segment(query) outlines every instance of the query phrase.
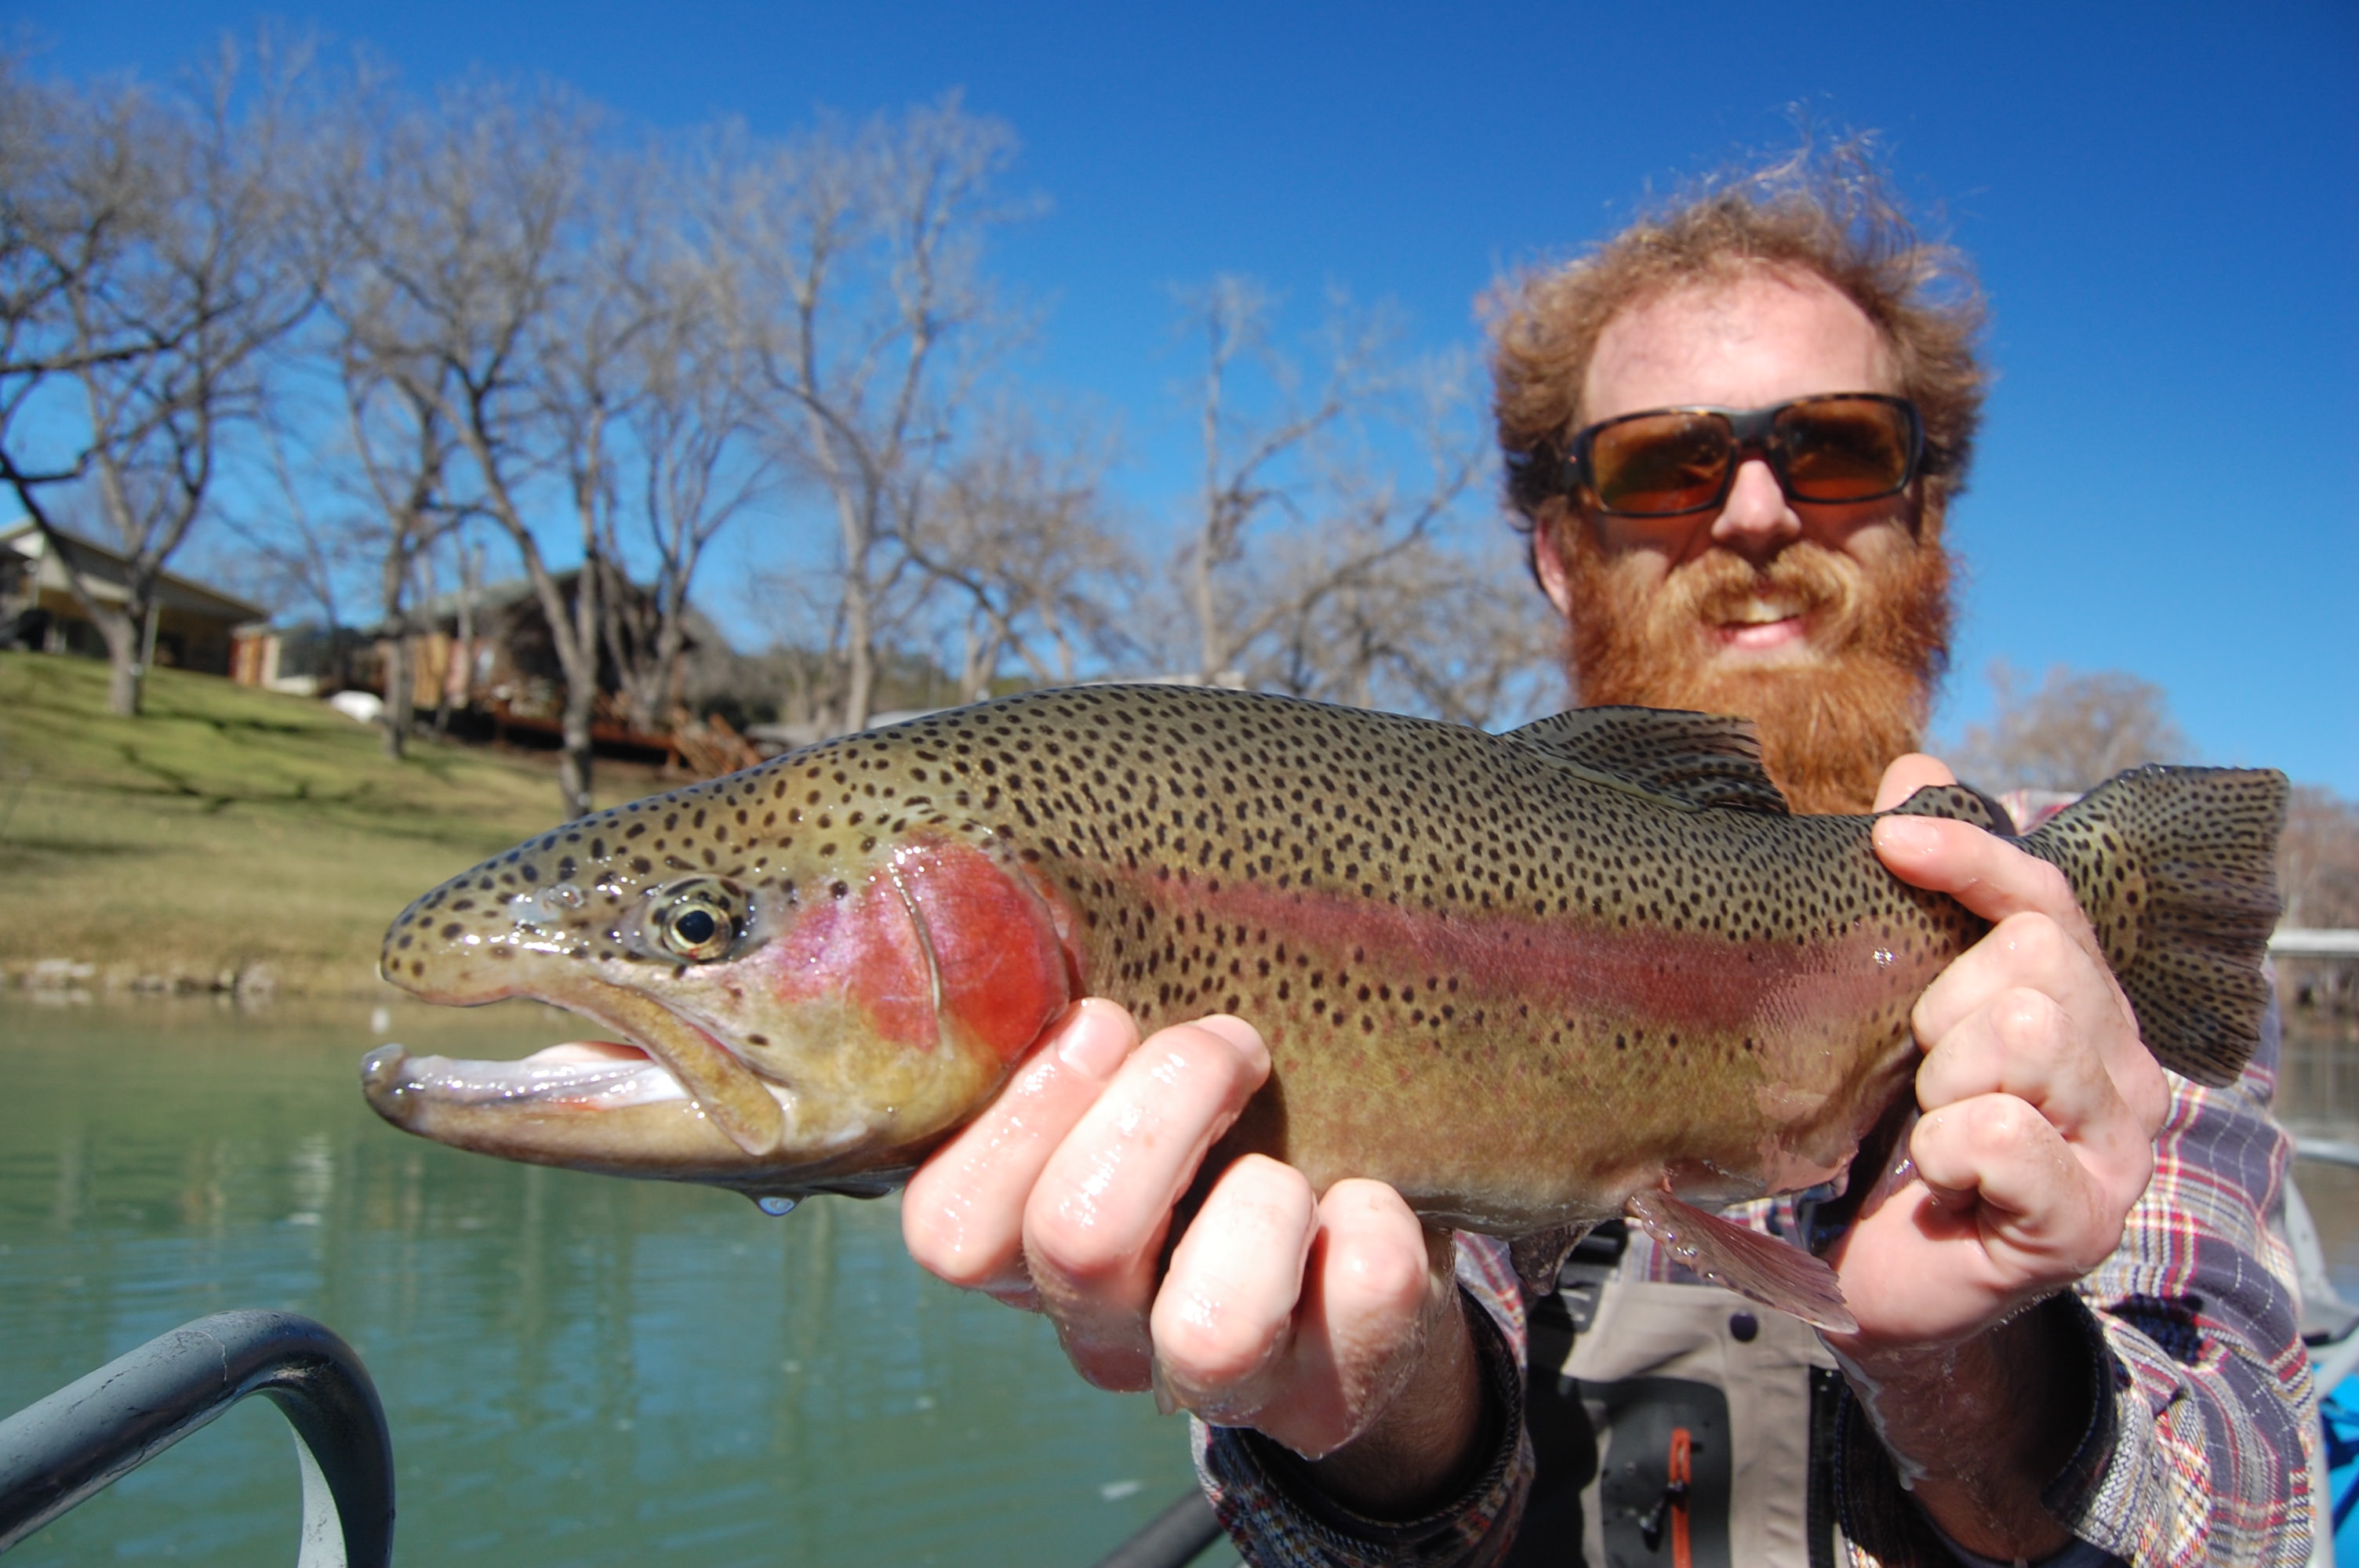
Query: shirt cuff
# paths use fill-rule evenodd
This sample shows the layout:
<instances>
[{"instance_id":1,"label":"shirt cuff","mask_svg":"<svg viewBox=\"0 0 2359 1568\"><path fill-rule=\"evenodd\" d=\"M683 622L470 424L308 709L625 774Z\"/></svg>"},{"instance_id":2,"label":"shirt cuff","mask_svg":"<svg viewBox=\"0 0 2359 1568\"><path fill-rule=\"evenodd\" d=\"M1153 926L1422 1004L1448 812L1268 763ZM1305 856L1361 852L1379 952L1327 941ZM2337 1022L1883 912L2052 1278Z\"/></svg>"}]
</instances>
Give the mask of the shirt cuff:
<instances>
[{"instance_id":1,"label":"shirt cuff","mask_svg":"<svg viewBox=\"0 0 2359 1568\"><path fill-rule=\"evenodd\" d=\"M2087 1380L2088 1423L2064 1468L2042 1489L2041 1502L2049 1515L2078 1536L2083 1533L2075 1527L2095 1509L2116 1450L2121 1431L2116 1393L2130 1382L2093 1310L2076 1292L2068 1291L2044 1303L2040 1309L2067 1314L2081 1354L2076 1357ZM2109 1552L2095 1561L2113 1561ZM2069 1558L2059 1559L2078 1568Z\"/></svg>"},{"instance_id":2,"label":"shirt cuff","mask_svg":"<svg viewBox=\"0 0 2359 1568\"><path fill-rule=\"evenodd\" d=\"M1403 1565L1409 1568L1481 1568L1502 1558L1512 1541L1535 1464L1523 1420L1523 1379L1505 1334L1485 1310L1462 1288L1461 1303L1476 1351L1484 1394L1485 1454L1454 1498L1412 1519L1397 1521L1368 1517L1323 1494L1293 1453L1250 1429L1212 1427L1192 1421L1199 1467L1216 1512L1247 1563L1266 1568L1323 1563L1350 1568Z\"/></svg>"}]
</instances>

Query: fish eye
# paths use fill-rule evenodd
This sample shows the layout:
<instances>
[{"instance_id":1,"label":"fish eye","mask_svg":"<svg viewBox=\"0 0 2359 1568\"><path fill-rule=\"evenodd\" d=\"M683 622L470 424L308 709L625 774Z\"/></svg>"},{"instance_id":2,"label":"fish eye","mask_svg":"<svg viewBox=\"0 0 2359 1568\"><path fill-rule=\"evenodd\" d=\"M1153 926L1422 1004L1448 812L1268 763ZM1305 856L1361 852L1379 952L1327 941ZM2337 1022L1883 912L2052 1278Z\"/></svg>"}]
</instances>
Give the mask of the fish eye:
<instances>
[{"instance_id":1,"label":"fish eye","mask_svg":"<svg viewBox=\"0 0 2359 1568\"><path fill-rule=\"evenodd\" d=\"M695 879L656 891L641 926L654 956L693 964L712 962L727 957L744 933L745 901L740 889L716 879Z\"/></svg>"}]
</instances>

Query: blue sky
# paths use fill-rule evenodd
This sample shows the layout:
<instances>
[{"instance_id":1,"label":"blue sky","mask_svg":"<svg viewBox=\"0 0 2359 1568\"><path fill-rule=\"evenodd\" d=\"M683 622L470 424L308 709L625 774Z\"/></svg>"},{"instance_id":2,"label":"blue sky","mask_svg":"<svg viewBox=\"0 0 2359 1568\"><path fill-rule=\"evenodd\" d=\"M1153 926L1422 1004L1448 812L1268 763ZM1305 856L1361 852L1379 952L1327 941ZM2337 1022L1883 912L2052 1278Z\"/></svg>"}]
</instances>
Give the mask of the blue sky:
<instances>
[{"instance_id":1,"label":"blue sky","mask_svg":"<svg viewBox=\"0 0 2359 1568\"><path fill-rule=\"evenodd\" d=\"M969 107L1009 121L1025 144L1015 185L1047 198L1048 212L1002 239L994 269L1048 311L1027 371L1050 396L1094 402L1119 417L1132 458L1123 482L1142 508L1160 506L1190 460L1169 289L1225 270L1256 275L1299 302L1334 283L1405 308L1419 343L1438 348L1475 336L1473 300L1501 268L1578 249L1666 185L1790 137L1795 104L1823 128L1880 131L1902 189L1977 259L1995 314L1988 351L1998 372L1973 487L1952 522L1968 570L1962 640L1940 727L1951 732L1987 712L1986 665L2125 669L2161 684L2206 760L2265 763L2359 797L2359 10L2343 0L2253 5L1656 5L1249 6L712 5L511 5L130 4L118 0L11 0L0 14L55 72L171 71L224 30L245 32L263 16L376 47L420 88L468 70L560 78L637 120L669 127L734 114L764 132L793 129L820 104L860 114L963 90Z\"/></svg>"}]
</instances>

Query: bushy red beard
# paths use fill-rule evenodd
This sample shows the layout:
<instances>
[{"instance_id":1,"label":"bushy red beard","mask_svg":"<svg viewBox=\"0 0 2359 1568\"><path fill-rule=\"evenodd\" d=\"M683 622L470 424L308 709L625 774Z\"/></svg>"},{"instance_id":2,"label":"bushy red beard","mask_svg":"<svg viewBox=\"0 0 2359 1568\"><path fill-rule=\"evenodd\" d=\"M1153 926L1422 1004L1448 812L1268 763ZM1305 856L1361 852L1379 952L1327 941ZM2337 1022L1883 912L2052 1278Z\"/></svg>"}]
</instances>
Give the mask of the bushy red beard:
<instances>
[{"instance_id":1,"label":"bushy red beard","mask_svg":"<svg viewBox=\"0 0 2359 1568\"><path fill-rule=\"evenodd\" d=\"M1650 584L1640 560L1609 557L1590 526L1576 520L1560 527L1570 589L1567 661L1578 701L1586 706L1630 704L1739 715L1756 721L1767 767L1798 813L1869 812L1883 769L1896 757L1916 748L1948 658L1950 564L1935 528L1874 568L1845 553L1798 540L1760 566L1716 546ZM1810 626L1810 656L1805 663L1764 668L1714 667L1712 629L1756 593L1799 598Z\"/></svg>"}]
</instances>

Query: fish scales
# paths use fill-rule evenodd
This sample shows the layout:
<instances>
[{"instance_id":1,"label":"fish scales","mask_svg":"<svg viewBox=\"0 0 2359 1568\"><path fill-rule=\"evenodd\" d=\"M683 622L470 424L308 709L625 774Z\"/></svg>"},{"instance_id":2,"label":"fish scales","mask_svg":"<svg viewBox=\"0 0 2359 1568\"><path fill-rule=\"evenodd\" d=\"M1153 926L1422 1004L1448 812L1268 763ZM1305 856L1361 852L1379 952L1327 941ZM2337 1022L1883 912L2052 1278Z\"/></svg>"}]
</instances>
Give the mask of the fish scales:
<instances>
[{"instance_id":1,"label":"fish scales","mask_svg":"<svg viewBox=\"0 0 2359 1568\"><path fill-rule=\"evenodd\" d=\"M1043 1025L1072 997L1102 994L1127 1005L1146 1028L1223 1011L1253 1020L1269 1043L1274 1072L1220 1152L1269 1152L1324 1185L1348 1174L1387 1180L1429 1218L1511 1235L1594 1221L1658 1188L1708 1206L1835 1175L1914 1071L1909 1010L1931 978L1985 929L1962 905L1891 878L1872 852L1872 817L1788 816L1736 721L1627 709L1570 714L1508 735L1288 699L1171 686L1066 689L980 705L828 742L739 774L588 817L530 841L425 895L388 932L384 972L438 1001L530 994L615 1025L685 1086L671 1094L623 1055L549 1063L535 1086L372 1063L372 1100L413 1129L495 1153L785 1194L889 1183L989 1098ZM2227 948L2274 903L2265 878L2274 774L2210 774L2202 804L2179 780L2169 833L2228 844L2204 887L2246 890ZM2117 965L2168 948L2162 1000L2204 1028L2250 1004L2256 960L2159 941L2178 895L2147 911L2094 909ZM2147 807L2031 842L2093 891L2153 882L2124 826ZM700 908L729 939L691 959L669 926ZM1925 791L1907 809L1989 821L1976 795Z\"/></svg>"}]
</instances>

